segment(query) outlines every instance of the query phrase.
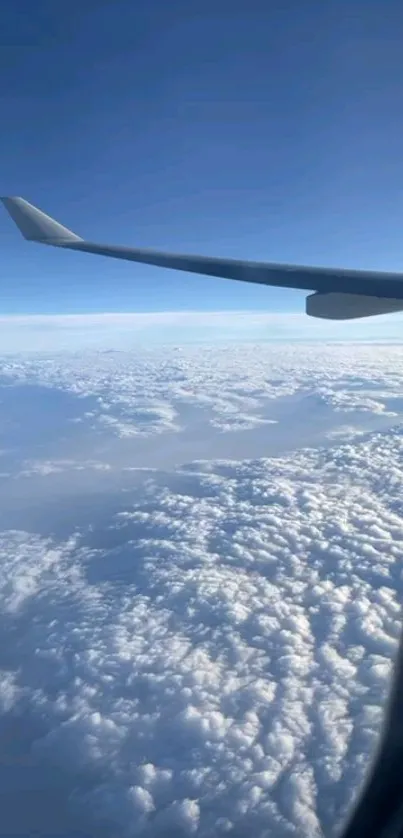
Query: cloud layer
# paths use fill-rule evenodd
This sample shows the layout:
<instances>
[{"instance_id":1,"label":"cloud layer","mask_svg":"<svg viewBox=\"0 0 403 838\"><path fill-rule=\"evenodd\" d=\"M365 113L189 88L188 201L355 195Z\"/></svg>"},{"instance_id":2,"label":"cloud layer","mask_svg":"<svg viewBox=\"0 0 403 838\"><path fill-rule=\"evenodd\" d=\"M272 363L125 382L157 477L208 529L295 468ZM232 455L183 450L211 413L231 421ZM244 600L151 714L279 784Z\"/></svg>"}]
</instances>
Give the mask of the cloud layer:
<instances>
[{"instance_id":1,"label":"cloud layer","mask_svg":"<svg viewBox=\"0 0 403 838\"><path fill-rule=\"evenodd\" d=\"M1 535L0 596L0 776L4 792L3 822L22 833L111 836L214 835L305 836L321 829L336 835L377 739L400 622L403 529L402 432L396 415L387 417L388 427L351 432L358 415L382 418L400 398L401 350L360 350L352 363L348 348L270 352L238 346L231 354L210 349L132 358L128 355L9 361L2 366L7 384L65 389L78 400L96 399L92 423L109 414L120 421L124 411L142 439L181 438L185 432L177 402L209 406L209 423L219 422L221 438L240 439L243 433L223 420L236 414L263 417L263 405L309 392L309 411L313 424L325 407L343 415L338 434L325 445L300 447L294 438L289 452L262 458L184 458L175 469L145 469L111 496L88 491L84 499L60 498L45 507L50 536L41 527L5 529ZM90 451L82 462L100 483L109 479L117 464L95 461ZM38 456L31 458L31 475L15 477L16 484L53 480ZM136 414L140 395L149 410L159 404L162 412L149 416L151 431ZM63 454L63 442L59 440L59 466L62 474L76 467ZM116 435L114 423L102 426L102 434ZM126 464L118 468L118 476L129 475Z\"/></svg>"}]
</instances>

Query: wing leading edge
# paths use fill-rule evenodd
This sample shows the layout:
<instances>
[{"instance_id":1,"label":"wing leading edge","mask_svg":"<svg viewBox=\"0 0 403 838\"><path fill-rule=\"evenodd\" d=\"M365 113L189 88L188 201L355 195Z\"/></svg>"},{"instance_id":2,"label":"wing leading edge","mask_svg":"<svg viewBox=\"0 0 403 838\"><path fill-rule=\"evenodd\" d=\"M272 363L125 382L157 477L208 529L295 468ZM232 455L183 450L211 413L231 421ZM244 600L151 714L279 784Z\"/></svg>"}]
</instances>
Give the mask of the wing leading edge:
<instances>
[{"instance_id":1,"label":"wing leading edge","mask_svg":"<svg viewBox=\"0 0 403 838\"><path fill-rule=\"evenodd\" d=\"M403 274L354 270L338 268L325 268L256 262L194 255L174 254L151 250L114 245L92 243L83 239L20 197L3 197L2 202L25 238L43 244L182 271L263 285L313 291L307 298L306 311L310 316L332 319L350 319L403 310Z\"/></svg>"}]
</instances>

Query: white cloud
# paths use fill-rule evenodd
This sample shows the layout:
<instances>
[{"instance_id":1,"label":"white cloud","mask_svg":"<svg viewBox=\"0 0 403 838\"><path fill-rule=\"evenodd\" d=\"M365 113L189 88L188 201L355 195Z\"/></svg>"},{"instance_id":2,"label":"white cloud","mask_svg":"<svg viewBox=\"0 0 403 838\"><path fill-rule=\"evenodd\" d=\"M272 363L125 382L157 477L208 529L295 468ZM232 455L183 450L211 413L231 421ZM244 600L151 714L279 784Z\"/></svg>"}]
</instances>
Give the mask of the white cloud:
<instances>
[{"instance_id":1,"label":"white cloud","mask_svg":"<svg viewBox=\"0 0 403 838\"><path fill-rule=\"evenodd\" d=\"M403 523L395 507L400 492L390 493L402 448L402 436L378 435L365 443L274 460L200 463L177 475L150 478L122 504L121 513L98 520L89 512L87 528L66 543L56 543L25 533L9 532L2 535L0 666L10 674L2 681L1 700L10 717L28 713L32 729L31 758L39 771L52 767L67 773L76 814L115 823L115 835L163 835L170 824L182 834L208 835L220 825L287 836L294 827L301 836L321 823L328 829L351 802L351 787L362 780L363 761L375 744L400 618Z\"/></svg>"},{"instance_id":2,"label":"white cloud","mask_svg":"<svg viewBox=\"0 0 403 838\"><path fill-rule=\"evenodd\" d=\"M0 547L0 782L13 793L4 797L2 824L26 834L64 831L120 838L135 836L247 834L286 836L335 831L345 815L377 739L399 627L402 594L403 512L401 466L403 435L394 413L399 413L403 351L393 348L336 347L243 346L162 351L3 360L2 408L4 456L8 455L17 419L28 416L31 434L53 410L35 448L31 435L15 481L8 480L2 501L8 523L17 486L33 481L24 504L17 499L18 519L31 515L31 525L2 531ZM71 428L90 427L83 457L67 452L65 405L48 401L56 392L67 392L81 411ZM283 427L288 443L272 457L241 457L244 435L258 440L257 450ZM120 464L108 459L108 443L122 423L136 428L136 436L117 441L125 447ZM215 437L214 448L197 459L194 429L201 416ZM51 481L76 474L75 492L58 498ZM136 441L146 457L144 470L136 468L129 456ZM173 461L164 474L159 444L165 436ZM60 427L52 457L46 438L55 423ZM43 503L42 516L33 517L34 503ZM6 401L22 387L21 402ZM94 474L91 492L83 479ZM247 430L233 430L238 418ZM36 788L36 808L29 789Z\"/></svg>"},{"instance_id":3,"label":"white cloud","mask_svg":"<svg viewBox=\"0 0 403 838\"><path fill-rule=\"evenodd\" d=\"M181 352L165 348L147 348L117 353L87 352L59 355L3 357L0 368L4 383L46 387L49 394L61 389L82 401L82 408L69 420L97 432L101 430L127 439L165 434L178 437L185 429L200 428L200 446L188 444L192 456L202 456L213 429L231 432L255 430L257 443L254 452L243 454L231 448L231 442L221 441L226 448L215 447L219 455L253 456L267 453L267 443L286 425L289 439L291 424L295 435L294 448L306 444L317 444L318 439L346 424L346 412L349 425L360 431L392 424L400 414L403 404L401 381L403 373L403 354L400 347L343 345L337 346L239 344L218 346L183 347Z\"/></svg>"},{"instance_id":4,"label":"white cloud","mask_svg":"<svg viewBox=\"0 0 403 838\"><path fill-rule=\"evenodd\" d=\"M35 474L46 476L53 474L62 473L72 470L75 471L109 471L111 468L110 464L88 460L88 461L83 460L77 461L65 459L51 461L43 460L36 461L34 460L28 460L19 474L20 477L24 477L31 476Z\"/></svg>"}]
</instances>

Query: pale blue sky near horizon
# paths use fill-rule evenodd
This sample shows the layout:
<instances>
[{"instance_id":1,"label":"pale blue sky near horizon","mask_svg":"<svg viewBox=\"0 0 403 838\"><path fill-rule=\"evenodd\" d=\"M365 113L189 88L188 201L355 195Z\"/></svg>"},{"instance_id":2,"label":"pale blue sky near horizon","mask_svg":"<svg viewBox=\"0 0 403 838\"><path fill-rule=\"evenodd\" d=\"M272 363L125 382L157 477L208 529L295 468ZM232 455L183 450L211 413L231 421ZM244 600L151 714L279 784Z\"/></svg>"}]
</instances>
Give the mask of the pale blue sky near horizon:
<instances>
[{"instance_id":1,"label":"pale blue sky near horizon","mask_svg":"<svg viewBox=\"0 0 403 838\"><path fill-rule=\"evenodd\" d=\"M3 130L0 135L2 194L21 194L84 236L96 240L251 259L398 270L403 263L403 171L401 141L403 122L403 64L401 60L402 5L391 1L386 8L374 0L363 3L284 0L267 4L265 0L188 3L184 0L135 2L124 0L59 3L4 0L2 7L0 78ZM279 312L304 311L304 293L256 287L45 248L24 242L4 211L0 216L1 281L0 306L1 314L240 310Z\"/></svg>"}]
</instances>

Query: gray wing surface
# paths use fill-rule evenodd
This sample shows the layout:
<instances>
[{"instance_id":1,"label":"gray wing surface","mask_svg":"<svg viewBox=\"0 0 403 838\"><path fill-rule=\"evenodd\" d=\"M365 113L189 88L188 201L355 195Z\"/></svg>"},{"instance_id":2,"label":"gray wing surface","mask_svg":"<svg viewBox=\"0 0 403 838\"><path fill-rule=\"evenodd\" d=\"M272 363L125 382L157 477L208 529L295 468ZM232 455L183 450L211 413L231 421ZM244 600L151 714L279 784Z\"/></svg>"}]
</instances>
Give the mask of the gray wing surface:
<instances>
[{"instance_id":1,"label":"gray wing surface","mask_svg":"<svg viewBox=\"0 0 403 838\"><path fill-rule=\"evenodd\" d=\"M26 239L47 245L171 269L239 281L270 286L306 290L316 292L307 297L306 312L312 316L336 319L348 319L403 310L403 274L355 270L339 268L326 268L247 261L215 257L167 253L154 250L87 242L21 197L6 197L1 199L12 218Z\"/></svg>"}]
</instances>

